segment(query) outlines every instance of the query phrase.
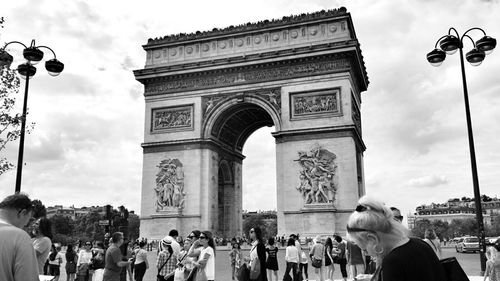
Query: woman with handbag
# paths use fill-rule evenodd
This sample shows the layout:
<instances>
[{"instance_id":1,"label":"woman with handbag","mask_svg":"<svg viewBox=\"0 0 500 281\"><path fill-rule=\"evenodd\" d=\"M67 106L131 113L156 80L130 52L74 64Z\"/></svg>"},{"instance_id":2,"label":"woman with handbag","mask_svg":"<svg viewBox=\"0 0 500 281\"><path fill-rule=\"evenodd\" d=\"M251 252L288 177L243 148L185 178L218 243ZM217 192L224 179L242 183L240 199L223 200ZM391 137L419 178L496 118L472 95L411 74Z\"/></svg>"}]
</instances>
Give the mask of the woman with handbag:
<instances>
[{"instance_id":1,"label":"woman with handbag","mask_svg":"<svg viewBox=\"0 0 500 281\"><path fill-rule=\"evenodd\" d=\"M76 276L76 269L77 255L73 249L73 245L68 243L65 255L66 263L65 268L67 277L67 281L74 281Z\"/></svg>"},{"instance_id":2,"label":"woman with handbag","mask_svg":"<svg viewBox=\"0 0 500 281\"><path fill-rule=\"evenodd\" d=\"M315 268L315 272L317 276L317 280L322 281L324 281L323 273L323 269L324 263L323 261L325 248L321 241L321 237L318 235L313 239L314 243L310 251L311 262L313 267Z\"/></svg>"},{"instance_id":3,"label":"woman with handbag","mask_svg":"<svg viewBox=\"0 0 500 281\"><path fill-rule=\"evenodd\" d=\"M198 261L193 264L197 267L196 281L215 281L215 243L211 232L207 231L203 231L200 235L198 240L194 242L195 249L199 244L203 247L200 253L200 256Z\"/></svg>"},{"instance_id":4,"label":"woman with handbag","mask_svg":"<svg viewBox=\"0 0 500 281\"><path fill-rule=\"evenodd\" d=\"M256 280L259 281L267 281L267 277L265 269L266 253L265 247L262 241L262 232L259 227L255 227L250 229L249 236L252 241L252 247L250 253L250 280L252 281Z\"/></svg>"},{"instance_id":5,"label":"woman with handbag","mask_svg":"<svg viewBox=\"0 0 500 281\"><path fill-rule=\"evenodd\" d=\"M92 276L89 270L89 265L92 257L91 246L92 246L90 241L86 241L84 245L84 248L80 250L78 254L77 267L77 275L78 281L90 281L92 280Z\"/></svg>"},{"instance_id":6,"label":"woman with handbag","mask_svg":"<svg viewBox=\"0 0 500 281\"><path fill-rule=\"evenodd\" d=\"M285 255L286 267L284 275L283 280L292 280L296 281L297 279L298 268L299 256L297 247L295 246L295 242L294 238L289 238L285 252ZM290 270L292 273L292 277L290 277Z\"/></svg>"}]
</instances>

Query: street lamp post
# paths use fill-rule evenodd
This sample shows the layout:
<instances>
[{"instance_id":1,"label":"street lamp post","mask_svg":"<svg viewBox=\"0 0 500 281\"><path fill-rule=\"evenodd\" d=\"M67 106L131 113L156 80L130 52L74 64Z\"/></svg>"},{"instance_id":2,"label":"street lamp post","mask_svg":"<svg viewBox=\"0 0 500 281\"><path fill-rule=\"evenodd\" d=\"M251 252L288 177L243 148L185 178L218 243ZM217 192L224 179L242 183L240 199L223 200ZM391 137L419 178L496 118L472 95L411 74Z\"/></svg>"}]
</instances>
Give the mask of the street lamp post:
<instances>
[{"instance_id":1,"label":"street lamp post","mask_svg":"<svg viewBox=\"0 0 500 281\"><path fill-rule=\"evenodd\" d=\"M6 43L4 47L0 49L0 67L6 66L9 67L13 60L13 56L6 52L7 45L15 43L24 46L23 57L28 61L19 65L17 69L18 72L25 81L25 88L22 114L21 121L20 141L18 157L15 192L19 193L21 189L22 171L23 164L24 146L26 120L27 104L29 84L30 77L34 76L36 72L35 65L42 60L44 54L41 49L47 49L51 51L54 57L54 58L45 62L45 67L50 76L57 76L64 70L64 64L57 59L54 51L50 48L46 46L35 46L35 40L32 40L29 47L22 43L17 41Z\"/></svg>"},{"instance_id":2,"label":"street lamp post","mask_svg":"<svg viewBox=\"0 0 500 281\"><path fill-rule=\"evenodd\" d=\"M484 59L486 55L491 53L496 46L496 39L487 36L483 29L475 27L467 30L461 37L456 29L452 27L448 30L448 35L443 36L437 40L434 50L427 54L427 59L430 64L434 66L439 66L446 59L446 54L450 55L459 50L464 97L468 136L473 183L475 207L476 211L476 217L478 225L478 231L480 251L481 274L483 275L486 267L485 254L486 247L485 242L485 238L484 225L478 177L475 152L471 119L469 105L468 93L465 70L463 50L463 44L464 38L468 38L472 43L474 48L465 55L466 59L471 65L476 66L480 65ZM483 32L483 37L476 42L467 34L475 30ZM455 35L451 34L453 30ZM440 47L438 50L438 43Z\"/></svg>"}]
</instances>

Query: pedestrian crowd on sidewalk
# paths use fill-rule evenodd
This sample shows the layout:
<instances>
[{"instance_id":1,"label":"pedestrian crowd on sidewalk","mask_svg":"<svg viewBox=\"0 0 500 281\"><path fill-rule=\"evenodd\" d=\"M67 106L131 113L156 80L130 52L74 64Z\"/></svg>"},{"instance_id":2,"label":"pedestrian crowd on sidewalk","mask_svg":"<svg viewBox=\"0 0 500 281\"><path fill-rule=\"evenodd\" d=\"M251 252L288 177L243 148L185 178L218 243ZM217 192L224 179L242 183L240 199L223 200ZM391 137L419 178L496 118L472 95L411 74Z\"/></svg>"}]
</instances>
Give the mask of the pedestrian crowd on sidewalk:
<instances>
[{"instance_id":1,"label":"pedestrian crowd on sidewalk","mask_svg":"<svg viewBox=\"0 0 500 281\"><path fill-rule=\"evenodd\" d=\"M350 216L347 223L347 238L334 234L330 236L317 236L309 243L301 244L299 234L289 234L284 254L280 254L277 240L273 237L266 239L260 226L255 226L250 229L247 240L232 239L228 265L233 280L246 281L297 281L308 280L311 274L316 281L331 281L337 266L344 280L399 281L425 280L430 281L446 280L447 273L441 263L442 252L435 230L426 230L424 239L410 237L408 229L400 223L403 218L397 208L389 208L380 201L365 196L360 199L355 210ZM0 281L37 281L40 275L52 275L55 281L59 280L61 268L64 259L67 281L142 281L147 270L156 270L158 280L177 281L217 281L215 269L216 245L214 235L209 231L193 230L182 240L177 230L171 229L163 239L159 240L156 263L151 266L148 261L148 253L154 243L141 238L130 245L121 232L115 232L103 241L82 241L76 245L68 245L63 256L60 245L52 244L51 222L45 218L33 219L34 205L27 195L18 193L7 197L0 202ZM500 281L500 240L486 252L487 261L484 281ZM283 276L279 274L279 258L287 261ZM240 243L246 243L251 247L248 255L243 255Z\"/></svg>"}]
</instances>

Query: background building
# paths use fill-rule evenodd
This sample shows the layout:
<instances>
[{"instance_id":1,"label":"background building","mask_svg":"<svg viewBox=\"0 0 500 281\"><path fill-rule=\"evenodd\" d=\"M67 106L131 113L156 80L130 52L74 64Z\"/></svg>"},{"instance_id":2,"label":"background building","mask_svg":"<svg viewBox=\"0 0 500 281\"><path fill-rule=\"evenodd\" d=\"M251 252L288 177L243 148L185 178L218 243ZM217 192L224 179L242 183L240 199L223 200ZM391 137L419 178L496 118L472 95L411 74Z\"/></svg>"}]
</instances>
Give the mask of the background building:
<instances>
[{"instance_id":1,"label":"background building","mask_svg":"<svg viewBox=\"0 0 500 281\"><path fill-rule=\"evenodd\" d=\"M439 220L451 223L451 221L456 219L460 220L471 219L476 219L475 208L475 204L472 198L463 197L460 199L458 198L450 199L446 202L440 204L432 203L428 205L422 205L417 207L415 213L408 216L408 226L410 229L414 228L415 224L418 220L426 219L430 221L435 221ZM483 217L485 225L490 226L493 224L496 216L500 215L500 201L497 197L493 198L483 195L482 197Z\"/></svg>"}]
</instances>

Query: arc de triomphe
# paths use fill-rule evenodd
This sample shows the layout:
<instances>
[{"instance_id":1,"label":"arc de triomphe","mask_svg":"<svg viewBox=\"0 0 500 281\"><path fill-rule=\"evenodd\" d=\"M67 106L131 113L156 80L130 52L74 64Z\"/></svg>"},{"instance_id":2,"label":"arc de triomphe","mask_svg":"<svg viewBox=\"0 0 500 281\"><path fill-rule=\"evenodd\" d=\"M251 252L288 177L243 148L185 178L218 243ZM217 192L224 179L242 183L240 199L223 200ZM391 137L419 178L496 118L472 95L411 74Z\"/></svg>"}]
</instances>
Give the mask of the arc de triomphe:
<instances>
[{"instance_id":1,"label":"arc de triomphe","mask_svg":"<svg viewBox=\"0 0 500 281\"><path fill-rule=\"evenodd\" d=\"M360 115L361 93L367 89L368 79L350 14L343 8L287 17L277 20L258 22L209 31L175 35L150 40L143 46L147 54L145 68L134 71L136 79L144 85L145 107L145 123L140 235L151 239L162 238L169 229L175 228L185 235L193 229L210 230L219 236L232 237L242 234L242 149L247 138L256 130L264 126L275 126L276 155L278 234L300 233L303 237L321 234L344 233L347 217L354 209L358 198L364 194L363 159L364 144L362 140Z\"/></svg>"}]
</instances>

